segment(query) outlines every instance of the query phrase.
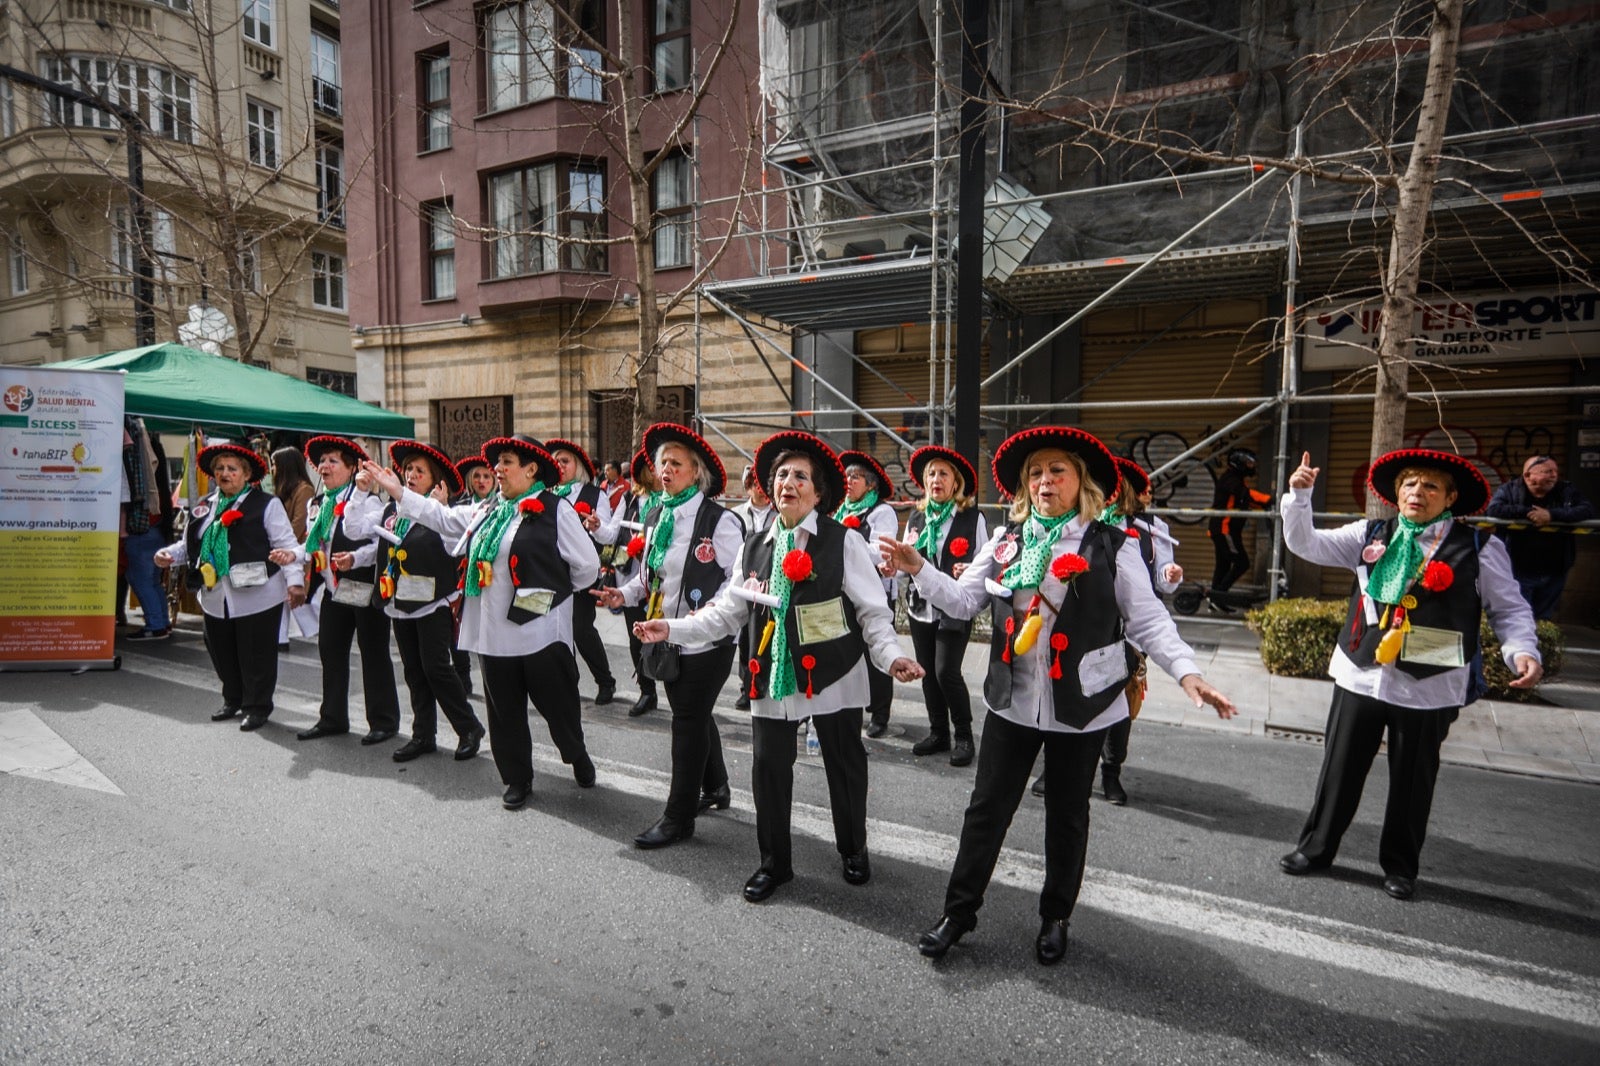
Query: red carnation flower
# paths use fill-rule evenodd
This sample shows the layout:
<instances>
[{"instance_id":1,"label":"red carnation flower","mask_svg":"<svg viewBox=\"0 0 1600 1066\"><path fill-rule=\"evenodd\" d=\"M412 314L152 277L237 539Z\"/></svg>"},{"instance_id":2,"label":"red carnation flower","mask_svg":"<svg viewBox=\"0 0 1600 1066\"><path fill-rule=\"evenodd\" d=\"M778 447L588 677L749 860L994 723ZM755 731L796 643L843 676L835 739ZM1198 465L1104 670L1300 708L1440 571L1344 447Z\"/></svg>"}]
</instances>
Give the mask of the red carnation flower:
<instances>
[{"instance_id":1,"label":"red carnation flower","mask_svg":"<svg viewBox=\"0 0 1600 1066\"><path fill-rule=\"evenodd\" d=\"M592 513L592 507L586 502L579 501L573 507L580 516L587 516Z\"/></svg>"},{"instance_id":2,"label":"red carnation flower","mask_svg":"<svg viewBox=\"0 0 1600 1066\"><path fill-rule=\"evenodd\" d=\"M782 562L782 569L786 577L792 582L796 583L806 580L812 576L813 572L812 560L808 553L799 549L793 549L785 556Z\"/></svg>"},{"instance_id":3,"label":"red carnation flower","mask_svg":"<svg viewBox=\"0 0 1600 1066\"><path fill-rule=\"evenodd\" d=\"M341 501L336 504L334 510L336 517L343 517L345 513L347 504L346 501Z\"/></svg>"},{"instance_id":4,"label":"red carnation flower","mask_svg":"<svg viewBox=\"0 0 1600 1066\"><path fill-rule=\"evenodd\" d=\"M1421 579L1421 583L1426 590L1433 592L1442 592L1449 588L1453 582L1454 577L1453 568L1448 564L1441 561L1432 561L1425 566Z\"/></svg>"},{"instance_id":5,"label":"red carnation flower","mask_svg":"<svg viewBox=\"0 0 1600 1066\"><path fill-rule=\"evenodd\" d=\"M860 516L852 515L847 517L842 521L842 525L847 528L854 529L859 528L861 524Z\"/></svg>"},{"instance_id":6,"label":"red carnation flower","mask_svg":"<svg viewBox=\"0 0 1600 1066\"><path fill-rule=\"evenodd\" d=\"M626 547L626 551L629 558L637 558L643 553L645 546L644 538L640 535L636 535L631 538Z\"/></svg>"},{"instance_id":7,"label":"red carnation flower","mask_svg":"<svg viewBox=\"0 0 1600 1066\"><path fill-rule=\"evenodd\" d=\"M970 549L970 543L967 538L961 537L956 537L949 542L948 547L951 556L957 558L964 558L968 553Z\"/></svg>"},{"instance_id":8,"label":"red carnation flower","mask_svg":"<svg viewBox=\"0 0 1600 1066\"><path fill-rule=\"evenodd\" d=\"M1139 535L1137 528L1130 526L1126 531L1128 537L1135 539L1138 539Z\"/></svg>"},{"instance_id":9,"label":"red carnation flower","mask_svg":"<svg viewBox=\"0 0 1600 1066\"><path fill-rule=\"evenodd\" d=\"M230 509L219 516L218 521L225 527L229 527L243 517L242 511L235 509Z\"/></svg>"},{"instance_id":10,"label":"red carnation flower","mask_svg":"<svg viewBox=\"0 0 1600 1066\"><path fill-rule=\"evenodd\" d=\"M529 497L522 500L518 505L521 512L527 514L539 514L543 512L544 506L540 500L536 497Z\"/></svg>"},{"instance_id":11,"label":"red carnation flower","mask_svg":"<svg viewBox=\"0 0 1600 1066\"><path fill-rule=\"evenodd\" d=\"M1057 557L1051 564L1050 571L1059 581L1067 582L1076 576L1086 571L1089 567L1088 562L1080 555L1070 552Z\"/></svg>"}]
</instances>

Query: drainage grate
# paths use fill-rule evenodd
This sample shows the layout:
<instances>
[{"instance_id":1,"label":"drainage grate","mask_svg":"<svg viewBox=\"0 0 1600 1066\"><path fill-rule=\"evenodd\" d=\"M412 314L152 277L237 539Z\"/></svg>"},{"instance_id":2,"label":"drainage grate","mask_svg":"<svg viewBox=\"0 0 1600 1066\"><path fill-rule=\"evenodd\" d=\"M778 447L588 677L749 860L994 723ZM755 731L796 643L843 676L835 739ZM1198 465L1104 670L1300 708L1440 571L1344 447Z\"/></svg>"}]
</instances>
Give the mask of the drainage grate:
<instances>
[{"instance_id":1,"label":"drainage grate","mask_svg":"<svg viewBox=\"0 0 1600 1066\"><path fill-rule=\"evenodd\" d=\"M1324 744L1324 735L1320 732L1282 727L1269 725L1264 728L1264 734L1269 737L1319 745Z\"/></svg>"}]
</instances>

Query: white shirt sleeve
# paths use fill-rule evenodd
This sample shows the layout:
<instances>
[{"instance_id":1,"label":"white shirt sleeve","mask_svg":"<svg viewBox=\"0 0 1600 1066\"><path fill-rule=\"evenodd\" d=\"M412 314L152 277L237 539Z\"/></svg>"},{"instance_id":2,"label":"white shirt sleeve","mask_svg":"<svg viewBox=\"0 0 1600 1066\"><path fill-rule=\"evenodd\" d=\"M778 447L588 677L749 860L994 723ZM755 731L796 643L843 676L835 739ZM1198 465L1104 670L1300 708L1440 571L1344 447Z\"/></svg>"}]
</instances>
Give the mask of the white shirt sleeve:
<instances>
[{"instance_id":1,"label":"white shirt sleeve","mask_svg":"<svg viewBox=\"0 0 1600 1066\"><path fill-rule=\"evenodd\" d=\"M937 566L926 562L912 579L920 595L950 618L971 619L989 603L990 595L985 586L985 580L998 571L994 559L995 545L1002 531L998 530L987 540L959 579L953 578L939 570Z\"/></svg>"},{"instance_id":2,"label":"white shirt sleeve","mask_svg":"<svg viewBox=\"0 0 1600 1066\"><path fill-rule=\"evenodd\" d=\"M1122 616L1127 637L1176 680L1188 675L1200 673L1192 650L1180 636L1175 623L1152 590L1142 556L1133 538L1125 538L1117 550L1115 590L1118 609Z\"/></svg>"},{"instance_id":3,"label":"white shirt sleeve","mask_svg":"<svg viewBox=\"0 0 1600 1066\"><path fill-rule=\"evenodd\" d=\"M1365 543L1367 522L1360 520L1332 530L1318 530L1313 527L1311 499L1312 489L1291 489L1282 496L1280 507L1283 520L1285 542L1290 551L1309 562L1324 566L1336 566L1353 570L1361 564L1361 551Z\"/></svg>"},{"instance_id":4,"label":"white shirt sleeve","mask_svg":"<svg viewBox=\"0 0 1600 1066\"><path fill-rule=\"evenodd\" d=\"M468 531L479 517L487 513L488 508L481 503L473 503L454 506L445 505L429 496L420 495L409 489L403 489L397 507L397 515L418 522L439 533L448 549ZM491 496L488 503L491 508L498 497Z\"/></svg>"},{"instance_id":5,"label":"white shirt sleeve","mask_svg":"<svg viewBox=\"0 0 1600 1066\"><path fill-rule=\"evenodd\" d=\"M298 552L299 546L294 535L293 528L282 503L275 496L268 501L263 518L264 526L267 533L270 547L274 549L286 549ZM291 564L280 569L289 587L302 587L304 583L304 571L302 565Z\"/></svg>"},{"instance_id":6,"label":"white shirt sleeve","mask_svg":"<svg viewBox=\"0 0 1600 1066\"><path fill-rule=\"evenodd\" d=\"M852 533L845 537L843 591L852 601L862 633L862 638L872 663L886 674L896 659L909 657L900 646L893 624L893 613L884 601L882 578L877 569L876 551L858 536Z\"/></svg>"},{"instance_id":7,"label":"white shirt sleeve","mask_svg":"<svg viewBox=\"0 0 1600 1066\"><path fill-rule=\"evenodd\" d=\"M592 536L594 540L601 544L608 545L615 543L618 531L618 527L608 494L602 490L599 495L594 506L594 512L599 520L599 525Z\"/></svg>"},{"instance_id":8,"label":"white shirt sleeve","mask_svg":"<svg viewBox=\"0 0 1600 1066\"><path fill-rule=\"evenodd\" d=\"M738 632L747 622L753 606L752 601L730 594L726 585L721 592L692 616L668 620L670 642L683 646L708 645ZM744 552L742 546L736 555L731 573L736 575L744 573Z\"/></svg>"},{"instance_id":9,"label":"white shirt sleeve","mask_svg":"<svg viewBox=\"0 0 1600 1066\"><path fill-rule=\"evenodd\" d=\"M557 547L570 572L573 589L579 593L593 585L598 577L600 568L598 553L577 512L570 506L556 507L557 521Z\"/></svg>"},{"instance_id":10,"label":"white shirt sleeve","mask_svg":"<svg viewBox=\"0 0 1600 1066\"><path fill-rule=\"evenodd\" d=\"M1153 539L1153 547L1156 575L1156 584L1159 591L1164 594L1170 594L1178 588L1182 581L1166 581L1164 575L1167 568L1175 563L1175 555L1172 543L1166 536L1159 534L1169 534L1170 527L1156 516L1148 516L1148 526L1158 534Z\"/></svg>"}]
</instances>

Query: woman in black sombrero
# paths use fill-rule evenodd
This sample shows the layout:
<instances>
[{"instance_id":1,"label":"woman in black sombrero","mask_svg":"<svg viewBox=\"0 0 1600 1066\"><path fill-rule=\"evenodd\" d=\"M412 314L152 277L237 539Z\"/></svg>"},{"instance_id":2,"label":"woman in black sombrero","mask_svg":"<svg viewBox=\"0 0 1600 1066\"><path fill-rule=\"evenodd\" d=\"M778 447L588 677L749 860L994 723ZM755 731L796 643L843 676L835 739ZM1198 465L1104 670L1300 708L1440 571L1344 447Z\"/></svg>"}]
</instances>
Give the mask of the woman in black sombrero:
<instances>
[{"instance_id":1,"label":"woman in black sombrero","mask_svg":"<svg viewBox=\"0 0 1600 1066\"><path fill-rule=\"evenodd\" d=\"M583 447L568 439L551 438L545 442L545 448L556 462L559 472L559 482L549 487L553 494L569 503L577 513L598 554L604 543L601 532L611 524L611 508L607 496L594 481L599 469ZM572 606L573 641L578 655L593 676L597 687L594 703L598 705L610 704L615 694L615 680L604 645L596 626L596 600L586 594L576 598Z\"/></svg>"},{"instance_id":2,"label":"woman in black sombrero","mask_svg":"<svg viewBox=\"0 0 1600 1066\"><path fill-rule=\"evenodd\" d=\"M197 464L216 481L216 490L192 510L184 539L155 553L155 564L164 569L173 565L185 567L191 587L199 588L207 649L221 685L222 706L211 715L214 722L242 715L241 731L254 731L264 725L273 708L278 658L277 630L284 602L297 606L304 602L303 574L295 566L285 568L271 557L281 551L292 562L297 544L281 501L258 487L268 468L260 456L247 446L220 441L200 450Z\"/></svg>"},{"instance_id":3,"label":"woman in black sombrero","mask_svg":"<svg viewBox=\"0 0 1600 1066\"><path fill-rule=\"evenodd\" d=\"M456 760L475 757L485 731L472 710L453 661L455 622L452 605L460 596L458 585L462 561L436 530L398 514L398 501L391 499L381 515L379 595L392 622L406 683L411 695L412 719L410 740L392 755L395 762L406 762L436 750L437 712L442 708L457 736ZM445 502L463 490L460 476L443 451L420 441L402 440L389 445L390 460L407 490ZM353 536L367 531L354 526Z\"/></svg>"},{"instance_id":4,"label":"woman in black sombrero","mask_svg":"<svg viewBox=\"0 0 1600 1066\"><path fill-rule=\"evenodd\" d=\"M895 496L893 483L877 459L863 451L847 450L839 453L839 460L845 472L845 497L833 514L834 520L863 537L867 544L875 550L882 536L894 537L899 532L899 522L889 502ZM866 736L874 738L883 736L887 730L893 696L893 682L889 676L869 664L870 693L866 713ZM882 579L885 600L892 608L896 583L891 575Z\"/></svg>"},{"instance_id":5,"label":"woman in black sombrero","mask_svg":"<svg viewBox=\"0 0 1600 1066\"><path fill-rule=\"evenodd\" d=\"M324 490L311 502L308 533L300 558L311 565L310 595L322 594L318 646L322 672L322 696L317 723L296 735L301 741L349 733L349 663L353 642L360 648L366 715L369 731L361 743L371 746L394 738L400 725L398 700L389 648L391 625L377 595L378 543L375 531L382 514L383 500L355 483L357 468L369 456L356 442L344 437L324 435L311 438L304 447L308 461L318 470Z\"/></svg>"},{"instance_id":6,"label":"woman in black sombrero","mask_svg":"<svg viewBox=\"0 0 1600 1066\"><path fill-rule=\"evenodd\" d=\"M572 633L573 594L592 585L599 571L598 556L576 513L546 487L560 476L554 461L538 440L518 434L486 441L482 452L495 467L500 493L492 506L449 506L405 488L393 472L368 462L363 469L398 502L397 514L432 528L465 557L460 647L478 653L484 681L493 757L506 788L502 803L508 811L522 808L530 796L533 773L528 707L529 700L548 723L551 738L580 788L593 787L596 776L583 736Z\"/></svg>"},{"instance_id":7,"label":"woman in black sombrero","mask_svg":"<svg viewBox=\"0 0 1600 1066\"><path fill-rule=\"evenodd\" d=\"M911 542L925 561L958 578L988 538L987 523L976 505L977 477L972 463L951 448L930 444L914 451L909 462L911 477L925 495L907 518L904 539ZM913 647L925 672L922 684L929 720L930 734L912 746L916 757L949 751L951 766L969 766L975 755L970 696L961 669L972 627L972 619L947 616L918 595L914 583L908 591L908 618Z\"/></svg>"},{"instance_id":8,"label":"woman in black sombrero","mask_svg":"<svg viewBox=\"0 0 1600 1066\"><path fill-rule=\"evenodd\" d=\"M832 809L835 840L847 884L863 885L871 878L866 836L867 759L861 736L861 717L868 693L868 659L901 681L919 679L923 671L900 650L873 553L861 538L826 516L844 493L843 471L829 446L809 433L785 430L768 438L756 450L755 465L779 513L767 531L748 536L734 571L746 576L691 617L645 621L636 627L643 641L696 645L728 637L747 625L750 633L753 767L752 778L761 864L743 888L746 900L760 903L793 877L790 823L797 728L809 716L819 740Z\"/></svg>"},{"instance_id":9,"label":"woman in black sombrero","mask_svg":"<svg viewBox=\"0 0 1600 1066\"><path fill-rule=\"evenodd\" d=\"M621 588L629 582L642 565L645 544L641 526L660 505L661 492L647 451L641 446L633 455L630 465L631 486L623 499L622 506L614 511L612 524L614 587ZM647 603L622 607L622 615L628 631L629 651L639 689L639 695L628 711L629 717L640 717L656 709L658 702L656 683L641 670L641 644L633 629L633 624L646 619Z\"/></svg>"},{"instance_id":10,"label":"woman in black sombrero","mask_svg":"<svg viewBox=\"0 0 1600 1066\"><path fill-rule=\"evenodd\" d=\"M480 453L458 459L454 465L463 487L452 502L458 506L480 504L488 507L497 493L494 469ZM465 693L470 697L473 692L470 653L453 645L452 662ZM456 601L454 612L459 624L460 602Z\"/></svg>"},{"instance_id":11,"label":"woman in black sombrero","mask_svg":"<svg viewBox=\"0 0 1600 1066\"><path fill-rule=\"evenodd\" d=\"M643 442L661 486L662 500L643 525L641 563L622 587L598 590L594 596L607 607L646 607L645 620L683 618L713 601L727 583L742 545L742 524L713 499L725 489L726 475L719 457L703 438L681 425L660 422L644 431ZM731 635L703 643L682 645L674 676L662 678L672 715L672 778L663 817L633 839L637 846L648 849L670 845L693 835L697 812L713 806L724 810L730 803L728 775L713 709L733 664L734 645Z\"/></svg>"},{"instance_id":12,"label":"woman in black sombrero","mask_svg":"<svg viewBox=\"0 0 1600 1066\"><path fill-rule=\"evenodd\" d=\"M1386 893L1404 901L1414 894L1442 745L1462 706L1480 695L1472 690L1479 655L1480 618L1485 614L1500 639L1504 663L1516 676L1512 687L1532 688L1543 674L1534 621L1514 579L1503 543L1453 519L1480 511L1489 498L1488 484L1469 461L1447 452L1401 448L1374 461L1368 479L1372 492L1399 512L1393 519L1360 520L1330 531L1312 527L1312 490L1319 472L1306 452L1281 502L1286 546L1298 556L1318 565L1346 567L1357 574L1356 586L1327 672L1335 685L1325 736L1324 758L1312 806L1296 849L1279 860L1284 873L1301 875L1330 866L1359 803L1362 787L1380 742L1387 738L1389 787L1379 851Z\"/></svg>"},{"instance_id":13,"label":"woman in black sombrero","mask_svg":"<svg viewBox=\"0 0 1600 1066\"><path fill-rule=\"evenodd\" d=\"M1128 716L1124 689L1131 670L1124 638L1133 639L1179 682L1197 706L1210 702L1224 718L1234 714L1231 702L1202 679L1189 648L1153 592L1137 550L1123 532L1099 522L1107 488L1115 492L1119 477L1111 455L1093 435L1068 427L1041 427L1014 434L996 449L991 467L1001 494L1015 498L1008 516L958 580L927 564L911 543L885 543L886 559L911 575L920 595L951 616L968 617L989 606L994 632L984 694L988 711L973 789L940 921L920 938L919 949L928 957L938 958L975 926L987 884L1041 746L1050 784L1045 800L1045 879L1038 906L1042 922L1034 947L1037 960L1049 966L1064 957L1067 928L1084 872L1089 815L1089 796L1106 729Z\"/></svg>"}]
</instances>

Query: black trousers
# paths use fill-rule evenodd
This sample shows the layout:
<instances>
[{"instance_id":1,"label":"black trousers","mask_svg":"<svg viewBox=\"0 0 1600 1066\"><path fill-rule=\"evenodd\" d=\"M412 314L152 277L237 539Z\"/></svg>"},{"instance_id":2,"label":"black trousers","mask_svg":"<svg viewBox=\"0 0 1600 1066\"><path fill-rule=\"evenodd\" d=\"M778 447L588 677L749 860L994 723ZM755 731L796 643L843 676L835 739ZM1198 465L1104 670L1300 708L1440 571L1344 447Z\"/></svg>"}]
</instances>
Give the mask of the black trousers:
<instances>
[{"instance_id":1,"label":"black trousers","mask_svg":"<svg viewBox=\"0 0 1600 1066\"><path fill-rule=\"evenodd\" d=\"M281 606L273 606L267 610L244 616L223 619L203 614L203 631L208 652L221 685L223 705L239 708L245 715L271 715L278 670L277 637Z\"/></svg>"},{"instance_id":2,"label":"black trousers","mask_svg":"<svg viewBox=\"0 0 1600 1066\"><path fill-rule=\"evenodd\" d=\"M1104 766L1114 771L1118 771L1127 758L1129 739L1133 722L1132 718L1125 718L1105 730L1105 737L1101 754L1101 760Z\"/></svg>"},{"instance_id":3,"label":"black trousers","mask_svg":"<svg viewBox=\"0 0 1600 1066\"><path fill-rule=\"evenodd\" d=\"M452 646L452 664L463 690L469 697L473 691L471 671L471 657L469 653Z\"/></svg>"},{"instance_id":4,"label":"black trousers","mask_svg":"<svg viewBox=\"0 0 1600 1066\"><path fill-rule=\"evenodd\" d=\"M791 817L798 722L760 717L752 717L752 782L762 870L781 876L792 872ZM867 757L861 736L862 712L858 707L814 717L829 792L836 846L840 855L852 855L866 848Z\"/></svg>"},{"instance_id":5,"label":"black trousers","mask_svg":"<svg viewBox=\"0 0 1600 1066\"><path fill-rule=\"evenodd\" d=\"M961 668L970 633L970 626L959 630L942 629L937 622L927 623L912 619L908 625L917 662L924 668L925 674L921 682L927 708L931 734L948 738L953 726L956 737L970 738L972 733L972 716L970 696Z\"/></svg>"},{"instance_id":6,"label":"black trousers","mask_svg":"<svg viewBox=\"0 0 1600 1066\"><path fill-rule=\"evenodd\" d=\"M393 630L411 700L412 715L411 736L415 738L434 739L437 731L437 708L442 707L458 737L463 738L480 730L481 726L471 708L453 660L454 621L448 606L419 617L393 620Z\"/></svg>"},{"instance_id":7,"label":"black trousers","mask_svg":"<svg viewBox=\"0 0 1600 1066\"><path fill-rule=\"evenodd\" d=\"M647 608L643 606L623 608L623 616L628 633L629 652L641 696L656 696L656 684L654 680L644 675L640 667L641 643L633 632L634 624L646 620Z\"/></svg>"},{"instance_id":8,"label":"black trousers","mask_svg":"<svg viewBox=\"0 0 1600 1066\"><path fill-rule=\"evenodd\" d=\"M600 637L596 625L596 602L587 590L577 590L572 597L573 608L572 621L574 643L578 652L599 688L615 688L615 681L603 642Z\"/></svg>"},{"instance_id":9,"label":"black trousers","mask_svg":"<svg viewBox=\"0 0 1600 1066\"><path fill-rule=\"evenodd\" d=\"M666 817L678 823L693 822L698 812L700 792L719 790L728 784L728 774L713 711L718 696L729 675L735 650L732 643L680 658L680 673L677 680L663 683L672 713L671 734L672 773L670 789L665 811Z\"/></svg>"},{"instance_id":10,"label":"black trousers","mask_svg":"<svg viewBox=\"0 0 1600 1066\"><path fill-rule=\"evenodd\" d=\"M1359 805L1363 786L1380 743L1387 736L1390 780L1379 849L1380 864L1385 874L1416 878L1420 853L1424 843L1439 766L1440 749L1460 708L1420 710L1402 708L1335 687L1325 734L1325 754L1312 807L1299 842L1299 850L1315 863L1332 862Z\"/></svg>"},{"instance_id":11,"label":"black trousers","mask_svg":"<svg viewBox=\"0 0 1600 1066\"><path fill-rule=\"evenodd\" d=\"M329 596L322 603L318 639L319 654L322 670L322 698L319 721L335 727L349 727L348 707L350 658L353 640L361 654L363 689L367 722L371 730L399 731L400 715L392 662L389 650L390 620L381 609L369 606L353 607L338 603Z\"/></svg>"},{"instance_id":12,"label":"black trousers","mask_svg":"<svg viewBox=\"0 0 1600 1066\"><path fill-rule=\"evenodd\" d=\"M527 656L500 656L480 655L480 667L484 682L492 751L497 768L505 785L529 785L533 779L531 735L528 714L528 700L545 720L553 743L566 764L580 763L588 759L581 721L577 665L570 646L557 642Z\"/></svg>"},{"instance_id":13,"label":"black trousers","mask_svg":"<svg viewBox=\"0 0 1600 1066\"><path fill-rule=\"evenodd\" d=\"M1091 786L1104 739L1104 730L1075 734L1050 732L1015 724L992 712L986 717L973 791L964 817L958 852L947 889L943 912L964 929L972 929L1012 819L1028 784L1039 749L1043 745L1049 786L1045 796L1045 879L1039 902L1039 914L1046 919L1069 919L1080 890L1085 866Z\"/></svg>"},{"instance_id":14,"label":"black trousers","mask_svg":"<svg viewBox=\"0 0 1600 1066\"><path fill-rule=\"evenodd\" d=\"M1250 569L1250 559L1243 545L1242 527L1236 525L1229 533L1213 532L1209 536L1214 550L1215 564L1212 581L1212 591L1220 592L1225 591Z\"/></svg>"}]
</instances>

